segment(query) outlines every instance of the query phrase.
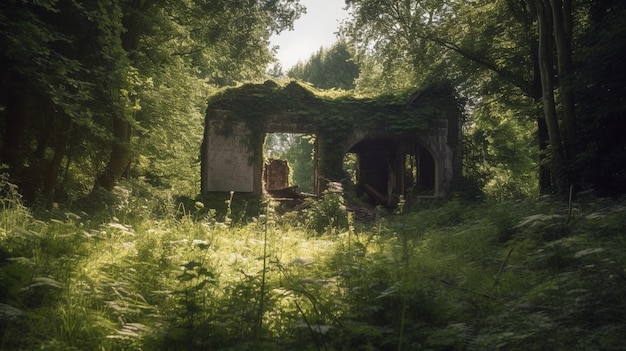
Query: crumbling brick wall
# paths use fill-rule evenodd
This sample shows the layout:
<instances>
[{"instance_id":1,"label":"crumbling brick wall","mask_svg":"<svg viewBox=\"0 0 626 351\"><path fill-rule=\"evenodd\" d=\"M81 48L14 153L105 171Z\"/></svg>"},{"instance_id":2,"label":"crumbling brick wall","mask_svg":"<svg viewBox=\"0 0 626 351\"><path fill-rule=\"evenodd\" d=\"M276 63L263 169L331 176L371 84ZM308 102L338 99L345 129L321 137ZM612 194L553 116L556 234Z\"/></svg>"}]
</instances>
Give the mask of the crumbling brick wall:
<instances>
[{"instance_id":1,"label":"crumbling brick wall","mask_svg":"<svg viewBox=\"0 0 626 351\"><path fill-rule=\"evenodd\" d=\"M265 164L264 175L265 190L277 190L284 189L289 187L289 176L290 170L287 161L277 159L273 159Z\"/></svg>"}]
</instances>

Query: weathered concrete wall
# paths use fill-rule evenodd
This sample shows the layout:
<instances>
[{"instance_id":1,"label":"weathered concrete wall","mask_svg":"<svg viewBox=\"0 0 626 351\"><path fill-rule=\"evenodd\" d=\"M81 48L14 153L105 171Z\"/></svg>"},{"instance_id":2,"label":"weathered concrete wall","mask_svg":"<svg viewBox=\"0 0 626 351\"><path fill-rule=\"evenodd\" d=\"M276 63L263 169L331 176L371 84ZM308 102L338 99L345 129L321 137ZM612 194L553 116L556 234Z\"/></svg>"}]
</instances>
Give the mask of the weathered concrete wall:
<instances>
[{"instance_id":1,"label":"weathered concrete wall","mask_svg":"<svg viewBox=\"0 0 626 351\"><path fill-rule=\"evenodd\" d=\"M205 155L204 160L206 169L203 175L203 191L207 192L214 191L254 192L254 177L255 169L253 161L254 154L249 149L245 142L250 133L244 123L240 123L233 127L231 132L225 135L218 133L225 123L222 119L208 121L205 132L205 146L204 150Z\"/></svg>"},{"instance_id":2,"label":"weathered concrete wall","mask_svg":"<svg viewBox=\"0 0 626 351\"><path fill-rule=\"evenodd\" d=\"M420 136L420 140L433 157L435 161L435 196L440 197L446 196L453 180L453 149L447 144L448 138L448 120L443 118L437 122L437 126Z\"/></svg>"}]
</instances>

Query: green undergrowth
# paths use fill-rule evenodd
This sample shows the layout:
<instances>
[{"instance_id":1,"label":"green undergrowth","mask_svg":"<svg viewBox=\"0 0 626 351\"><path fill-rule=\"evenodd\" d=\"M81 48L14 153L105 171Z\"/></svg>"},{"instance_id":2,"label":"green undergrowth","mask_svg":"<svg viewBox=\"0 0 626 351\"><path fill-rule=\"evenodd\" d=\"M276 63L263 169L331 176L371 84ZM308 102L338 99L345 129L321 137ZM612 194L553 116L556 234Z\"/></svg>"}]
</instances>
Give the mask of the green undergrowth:
<instances>
[{"instance_id":1,"label":"green undergrowth","mask_svg":"<svg viewBox=\"0 0 626 351\"><path fill-rule=\"evenodd\" d=\"M115 203L104 214L54 209L45 220L21 204L17 191L4 181L0 215L0 349L7 350L613 350L624 349L622 336L626 334L626 241L622 233L626 225L626 205L620 201L591 198L576 200L570 210L566 204L548 198L522 201L469 203L453 200L441 205L389 216L365 223L356 222L350 214L340 227L331 219L322 231L304 215L296 213L277 214L273 204L266 204L245 221L234 221L228 208L236 203L238 194L228 195L226 212L209 211L202 202L182 212L172 199L171 210L153 206L154 211L134 206L146 197L134 198L132 190L118 192L129 201Z\"/></svg>"}]
</instances>

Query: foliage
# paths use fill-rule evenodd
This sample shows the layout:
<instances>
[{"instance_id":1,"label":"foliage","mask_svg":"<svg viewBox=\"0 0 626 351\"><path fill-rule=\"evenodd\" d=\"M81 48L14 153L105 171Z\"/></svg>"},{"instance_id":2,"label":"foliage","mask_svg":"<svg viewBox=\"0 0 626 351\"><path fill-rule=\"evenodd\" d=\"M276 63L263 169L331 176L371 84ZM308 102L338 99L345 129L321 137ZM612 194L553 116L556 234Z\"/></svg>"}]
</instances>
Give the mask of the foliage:
<instances>
[{"instance_id":1,"label":"foliage","mask_svg":"<svg viewBox=\"0 0 626 351\"><path fill-rule=\"evenodd\" d=\"M308 193L314 193L314 156L315 135L284 133L269 133L265 139L264 154L269 158L283 159L287 161L290 169L290 184L296 184L299 190Z\"/></svg>"},{"instance_id":2,"label":"foliage","mask_svg":"<svg viewBox=\"0 0 626 351\"><path fill-rule=\"evenodd\" d=\"M516 2L507 1L451 4L443 1L424 1L404 2L392 0L374 1L349 1L354 17L344 25L343 32L359 49L355 60L363 66L357 84L357 91L363 92L380 90L393 91L446 78L452 81L458 94L467 102L465 109L467 119L464 132L464 173L468 180L494 196L513 196L534 191L537 177L530 174L537 171L538 152L542 150L543 144L536 149L526 147L536 143L528 137L538 130L531 124L536 122L535 93L532 71L534 48L528 46L534 35L528 23L528 10ZM504 137L497 141L499 135Z\"/></svg>"},{"instance_id":3,"label":"foliage","mask_svg":"<svg viewBox=\"0 0 626 351\"><path fill-rule=\"evenodd\" d=\"M537 150L533 123L524 118L516 115L514 111L508 110L506 106L494 102L490 104L482 104L475 109L464 133L463 145L464 159L463 170L466 177L480 183L478 185L489 197L500 199L524 198L538 193L536 174L537 174L535 157Z\"/></svg>"},{"instance_id":4,"label":"foliage","mask_svg":"<svg viewBox=\"0 0 626 351\"><path fill-rule=\"evenodd\" d=\"M4 136L0 162L9 165L14 182L22 186L26 200L49 206L55 201L72 202L86 195L97 185L110 191L121 178L143 178L155 185L172 188L181 195L192 196L198 186L198 148L207 92L214 88L263 77L266 65L274 59L268 45L270 35L290 27L304 9L296 0L233 2L224 1L116 1L101 0L84 3L73 1L29 1L7 0L0 5L0 78L3 88L0 92L0 132Z\"/></svg>"},{"instance_id":5,"label":"foliage","mask_svg":"<svg viewBox=\"0 0 626 351\"><path fill-rule=\"evenodd\" d=\"M247 84L234 88L226 88L210 96L209 109L222 109L230 112L234 124L242 120L254 131L261 129L265 118L291 109L294 121L307 122L314 122L323 130L328 130L344 128L340 124L357 122L365 127L375 127L397 132L408 132L426 128L434 117L438 117L437 113L450 106L437 106L437 99L445 100L450 97L440 94L446 90L445 84L441 86L424 87L423 90L432 91L432 100L414 107L405 102L410 92L400 95L392 95L388 94L375 97L364 97L338 91L320 91L300 82L292 81L282 87L271 80L261 84Z\"/></svg>"},{"instance_id":6,"label":"foliage","mask_svg":"<svg viewBox=\"0 0 626 351\"><path fill-rule=\"evenodd\" d=\"M349 224L349 217L345 207L342 183L334 182L329 182L320 199L315 199L309 198L305 199L308 205L303 214L305 218L305 224L313 231L319 234L327 233L331 233L347 229Z\"/></svg>"},{"instance_id":7,"label":"foliage","mask_svg":"<svg viewBox=\"0 0 626 351\"><path fill-rule=\"evenodd\" d=\"M626 186L626 180L621 170L626 158L626 149L619 131L624 130L624 112L626 108L624 98L624 62L619 59L626 50L623 40L617 39L626 37L624 21L625 5L619 1L594 4L590 16L591 29L586 33L578 49L577 64L580 68L578 85L583 86L576 99L579 103L580 127L581 148L573 167L581 173L581 181L586 187L596 189L600 194L611 196L624 193ZM602 62L602 64L591 65L586 62Z\"/></svg>"},{"instance_id":8,"label":"foliage","mask_svg":"<svg viewBox=\"0 0 626 351\"><path fill-rule=\"evenodd\" d=\"M497 181L496 188L490 186L486 191L504 194L526 193L537 187L542 194L555 192L565 196L570 183L583 190L595 189L604 193L623 193L624 182L619 164L624 158L623 141L609 130L620 130L623 113L621 74L623 62L618 59L623 51L623 19L623 5L618 1L589 2L581 1L476 1L472 2L372 0L351 0L346 2L353 16L343 24L342 32L352 47L356 47L355 61L362 67L356 90L362 92L401 90L406 87L445 78L453 82L456 89L468 102L468 115L475 138L493 132L487 128L495 120L502 120L502 125L509 125L515 115L515 123L526 130L515 134L517 145L529 145L528 133L534 133L536 139L532 159L520 149L515 152L519 158L506 158L512 150L507 143L482 142L486 150L481 160L465 160L474 168L476 162L489 164L490 172L486 177ZM521 183L508 169L527 165ZM528 174L537 172L538 186L533 185Z\"/></svg>"},{"instance_id":9,"label":"foliage","mask_svg":"<svg viewBox=\"0 0 626 351\"><path fill-rule=\"evenodd\" d=\"M338 89L349 90L355 87L354 81L359 75L359 67L353 60L347 44L344 40L340 40L329 48L325 49L321 48L305 62L300 62L290 69L287 75L291 78L301 80L307 82L320 89Z\"/></svg>"},{"instance_id":10,"label":"foliage","mask_svg":"<svg viewBox=\"0 0 626 351\"><path fill-rule=\"evenodd\" d=\"M99 215L55 209L42 221L23 205L14 185L2 177L2 204L0 221L0 349L78 350L83 349L124 350L245 350L254 347L260 350L294 349L307 350L396 350L400 349L465 350L487 349L528 350L562 349L621 350L621 336L626 331L623 274L626 244L623 239L625 202L591 197L577 199L570 207L549 197L533 200L473 203L453 201L428 206L364 223L349 221L342 227L335 221L320 234L292 213L277 216L271 203L247 221L231 222L238 194L229 194L225 217L215 215L215 211L186 211L182 215L172 203L166 216L157 208L139 210L142 215L133 215L135 208L108 210ZM127 191L118 191L116 203L134 206L153 191L145 184L124 184ZM336 205L316 208L320 218Z\"/></svg>"}]
</instances>

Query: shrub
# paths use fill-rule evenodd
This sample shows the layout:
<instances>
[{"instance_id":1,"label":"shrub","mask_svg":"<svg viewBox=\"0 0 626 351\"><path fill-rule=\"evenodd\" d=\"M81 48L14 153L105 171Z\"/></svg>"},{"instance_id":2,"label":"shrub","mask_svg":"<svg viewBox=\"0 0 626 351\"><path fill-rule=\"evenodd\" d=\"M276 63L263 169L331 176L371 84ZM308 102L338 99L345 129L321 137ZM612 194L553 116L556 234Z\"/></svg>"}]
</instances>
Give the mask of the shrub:
<instances>
[{"instance_id":1,"label":"shrub","mask_svg":"<svg viewBox=\"0 0 626 351\"><path fill-rule=\"evenodd\" d=\"M306 199L308 207L305 211L305 219L306 225L318 234L329 233L339 230L347 229L349 225L348 216L345 206L343 192L343 188L341 184L336 182L328 182L328 188L323 193L321 199Z\"/></svg>"}]
</instances>

